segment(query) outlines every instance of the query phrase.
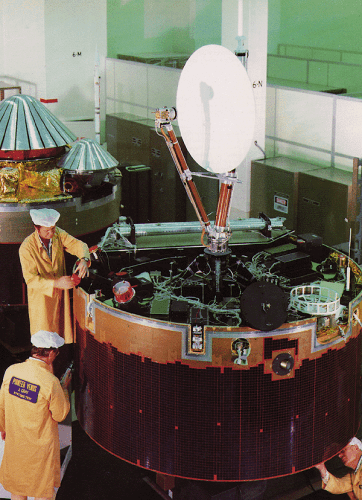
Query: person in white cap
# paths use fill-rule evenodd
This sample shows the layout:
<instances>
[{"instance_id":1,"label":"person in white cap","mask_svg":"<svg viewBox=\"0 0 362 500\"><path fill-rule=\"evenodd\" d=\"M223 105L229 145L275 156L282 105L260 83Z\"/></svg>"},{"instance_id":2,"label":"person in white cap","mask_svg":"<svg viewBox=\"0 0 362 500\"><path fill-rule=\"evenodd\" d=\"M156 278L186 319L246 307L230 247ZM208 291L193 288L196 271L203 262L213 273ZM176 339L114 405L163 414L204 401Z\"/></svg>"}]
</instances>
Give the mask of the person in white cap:
<instances>
[{"instance_id":1,"label":"person in white cap","mask_svg":"<svg viewBox=\"0 0 362 500\"><path fill-rule=\"evenodd\" d=\"M336 494L342 494L347 493L351 499L362 499L362 443L358 438L354 437L349 442L339 453L338 456L342 461L345 466L351 468L353 471L340 478L337 478L328 471L324 463L317 464L316 467L320 472L322 480L322 488L331 493Z\"/></svg>"},{"instance_id":2,"label":"person in white cap","mask_svg":"<svg viewBox=\"0 0 362 500\"><path fill-rule=\"evenodd\" d=\"M32 344L31 357L24 362L13 364L6 370L0 392L0 426L1 438L5 440L4 453L0 469L0 482L6 490L10 492L12 500L25 500L29 497L42 500L53 498L55 488L60 487L60 447L58 429L58 423L65 419L70 409L68 387L71 380L70 374L65 378L62 385L53 373L52 365L60 347L64 344L64 340L56 333L42 330L34 334L31 338Z\"/></svg>"},{"instance_id":3,"label":"person in white cap","mask_svg":"<svg viewBox=\"0 0 362 500\"><path fill-rule=\"evenodd\" d=\"M39 330L56 331L64 338L66 344L73 343L73 338L69 291L77 284L71 276L67 276L66 272L64 251L76 256L79 260L75 271L81 279L87 275L90 262L89 248L86 244L70 235L55 225L61 215L56 210L47 208L30 210L30 215L36 230L22 242L19 253L23 276L27 286L29 315L31 336Z\"/></svg>"}]
</instances>

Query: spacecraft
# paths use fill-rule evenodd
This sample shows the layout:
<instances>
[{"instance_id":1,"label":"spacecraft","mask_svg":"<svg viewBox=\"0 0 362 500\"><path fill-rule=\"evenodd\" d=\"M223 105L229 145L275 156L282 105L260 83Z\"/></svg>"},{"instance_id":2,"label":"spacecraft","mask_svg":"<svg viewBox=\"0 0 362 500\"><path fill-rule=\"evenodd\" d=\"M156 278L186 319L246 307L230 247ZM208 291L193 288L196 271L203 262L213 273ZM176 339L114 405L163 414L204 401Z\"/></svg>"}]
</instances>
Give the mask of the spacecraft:
<instances>
[{"instance_id":1,"label":"spacecraft","mask_svg":"<svg viewBox=\"0 0 362 500\"><path fill-rule=\"evenodd\" d=\"M314 234L297 235L283 227L283 219L270 219L263 213L257 219L229 220L231 198L237 178L236 169L248 152L253 136L255 112L251 86L241 62L225 48L213 45L201 48L192 55L182 71L178 88L176 108L161 107L155 111L155 128L165 141L199 221L180 223L136 224L124 217L107 229L93 254L90 277L82 281L74 295L74 311L77 342L76 357L77 380L76 411L80 424L92 439L105 449L124 460L162 475L215 482L250 481L294 474L332 457L357 433L359 423L361 346L361 269L349 256L327 246ZM194 179L182 154L171 123L177 118L182 137L190 153L203 170L197 175L214 177L221 187L214 221L203 208Z\"/></svg>"},{"instance_id":2,"label":"spacecraft","mask_svg":"<svg viewBox=\"0 0 362 500\"><path fill-rule=\"evenodd\" d=\"M29 213L31 208L50 207L56 209L61 215L59 223L62 228L71 234L86 241L90 246L97 242L106 227L117 221L120 214L120 178L117 169L118 162L97 143L88 139L77 140L76 136L69 130L41 103L34 97L18 94L1 101L0 108L0 240L3 253L0 266L2 279L0 294L1 312L15 310L26 310L26 295L18 255L18 249L23 240L34 230ZM6 339L9 344L18 341L10 336Z\"/></svg>"},{"instance_id":3,"label":"spacecraft","mask_svg":"<svg viewBox=\"0 0 362 500\"><path fill-rule=\"evenodd\" d=\"M192 55L182 71L178 88L176 108L161 107L155 111L155 128L165 141L199 221L181 223L135 224L125 216L107 229L93 254L90 276L81 283L74 295L74 313L77 342L76 357L77 380L76 411L80 424L92 439L111 453L135 465L169 476L218 482L260 480L297 473L334 456L358 431L360 395L358 380L361 362L361 269L349 256L327 246L314 234L297 235L283 227L283 219L270 219L264 213L257 219L229 220L231 198L237 178L236 169L248 152L253 136L255 113L251 86L243 66L237 58L225 48L213 45L201 48ZM203 208L194 179L182 154L171 123L177 118L182 137L190 153L203 170L198 174L214 177L221 187L214 221Z\"/></svg>"}]
</instances>

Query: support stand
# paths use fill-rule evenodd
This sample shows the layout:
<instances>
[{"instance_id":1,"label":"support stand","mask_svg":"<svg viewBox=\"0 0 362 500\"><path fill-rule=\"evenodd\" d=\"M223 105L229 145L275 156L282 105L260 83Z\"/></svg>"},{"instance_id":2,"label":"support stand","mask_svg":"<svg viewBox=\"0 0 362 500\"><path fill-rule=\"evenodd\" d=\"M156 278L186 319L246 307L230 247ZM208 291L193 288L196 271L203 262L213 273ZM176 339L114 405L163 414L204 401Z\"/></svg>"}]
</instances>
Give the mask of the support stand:
<instances>
[{"instance_id":1,"label":"support stand","mask_svg":"<svg viewBox=\"0 0 362 500\"><path fill-rule=\"evenodd\" d=\"M148 476L144 477L143 479L153 490L157 492L159 496L165 500L168 500L173 497L172 490L175 485L175 477L161 474L157 472L156 477L156 483L152 481Z\"/></svg>"}]
</instances>

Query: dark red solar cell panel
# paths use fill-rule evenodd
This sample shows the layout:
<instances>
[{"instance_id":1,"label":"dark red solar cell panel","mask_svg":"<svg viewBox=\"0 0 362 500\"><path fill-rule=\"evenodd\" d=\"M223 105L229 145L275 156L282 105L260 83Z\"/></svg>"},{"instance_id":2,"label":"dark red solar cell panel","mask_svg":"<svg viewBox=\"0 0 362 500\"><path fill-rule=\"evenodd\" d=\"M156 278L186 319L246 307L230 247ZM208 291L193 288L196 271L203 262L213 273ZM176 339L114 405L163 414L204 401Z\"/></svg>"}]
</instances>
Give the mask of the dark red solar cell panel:
<instances>
[{"instance_id":1,"label":"dark red solar cell panel","mask_svg":"<svg viewBox=\"0 0 362 500\"><path fill-rule=\"evenodd\" d=\"M339 451L358 430L360 390L359 381L361 343L360 336L350 339L342 348L326 350L319 358L302 360L293 377L272 380L272 373L265 373L263 363L245 369L218 367L196 368L184 362L157 363L140 355L122 353L108 343L100 343L88 332L78 326L76 366L79 384L76 390L77 415L83 429L101 446L115 455L136 465L170 475L212 481L237 481L269 478L298 472L332 456ZM272 351L293 347L297 353L298 342L267 338L265 342L265 357L269 356Z\"/></svg>"}]
</instances>

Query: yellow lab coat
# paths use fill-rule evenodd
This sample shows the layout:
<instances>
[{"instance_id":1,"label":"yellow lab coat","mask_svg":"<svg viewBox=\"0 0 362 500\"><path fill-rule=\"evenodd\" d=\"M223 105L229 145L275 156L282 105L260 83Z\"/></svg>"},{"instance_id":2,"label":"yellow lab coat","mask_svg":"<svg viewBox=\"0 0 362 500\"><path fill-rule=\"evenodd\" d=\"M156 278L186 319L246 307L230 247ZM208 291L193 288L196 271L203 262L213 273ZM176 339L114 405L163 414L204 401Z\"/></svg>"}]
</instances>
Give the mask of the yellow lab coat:
<instances>
[{"instance_id":1,"label":"yellow lab coat","mask_svg":"<svg viewBox=\"0 0 362 500\"><path fill-rule=\"evenodd\" d=\"M22 363L12 365L6 370L0 392L0 431L6 432L4 454L0 469L0 482L6 490L17 495L51 498L54 492L54 487L60 487L60 448L58 430L58 422L62 421L67 416L70 407L68 393L62 389L59 381L51 372L49 367L45 362L31 358Z\"/></svg>"},{"instance_id":2,"label":"yellow lab coat","mask_svg":"<svg viewBox=\"0 0 362 500\"><path fill-rule=\"evenodd\" d=\"M54 331L64 338L66 343L73 343L73 338L69 291L54 288L54 281L66 274L64 250L80 258L85 257L90 258L88 246L81 241L73 237L57 226L52 241L52 259L49 258L36 231L26 238L21 245L19 251L20 260L24 279L27 285L30 326L30 331L32 335L41 330Z\"/></svg>"},{"instance_id":3,"label":"yellow lab coat","mask_svg":"<svg viewBox=\"0 0 362 500\"><path fill-rule=\"evenodd\" d=\"M331 493L336 494L340 494L347 493L352 498L355 498L359 500L362 500L362 489L360 485L362 486L362 466L355 472L350 473L340 478L338 478L330 474L328 481L326 485L322 482L322 487ZM354 493L355 497L353 497L352 491Z\"/></svg>"}]
</instances>

